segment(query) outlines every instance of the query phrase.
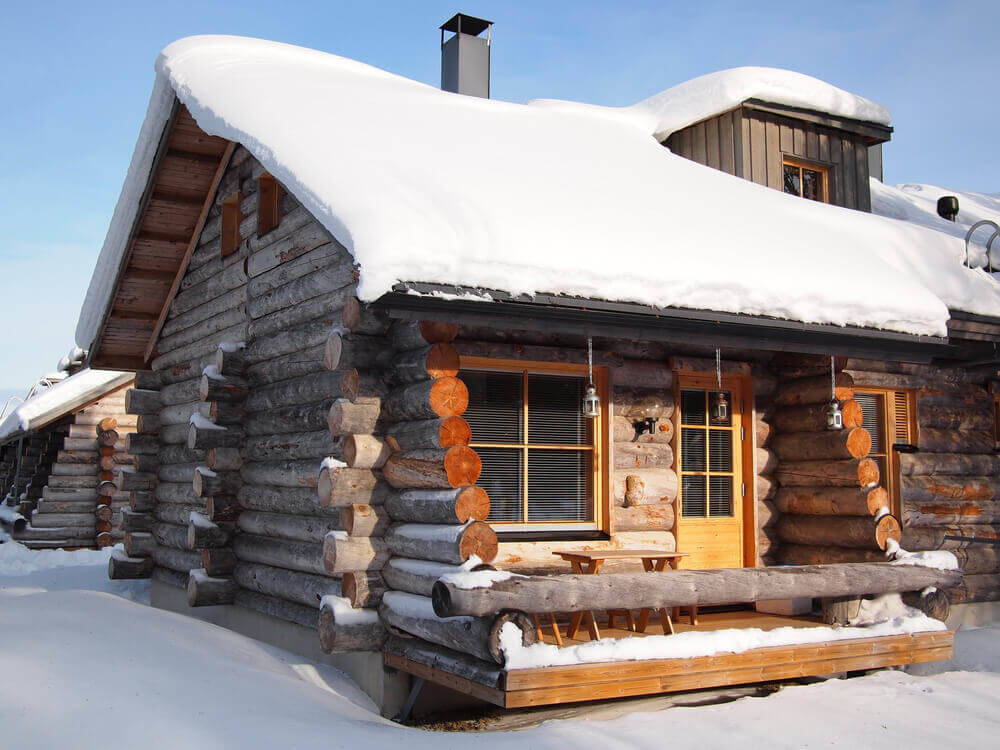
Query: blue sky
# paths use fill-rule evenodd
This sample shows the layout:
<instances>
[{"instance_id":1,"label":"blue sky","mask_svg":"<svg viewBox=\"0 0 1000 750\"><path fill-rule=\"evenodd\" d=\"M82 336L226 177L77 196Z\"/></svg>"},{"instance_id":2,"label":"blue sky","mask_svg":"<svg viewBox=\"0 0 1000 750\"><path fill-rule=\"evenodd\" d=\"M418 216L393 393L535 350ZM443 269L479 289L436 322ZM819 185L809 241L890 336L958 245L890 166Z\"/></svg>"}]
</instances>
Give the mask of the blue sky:
<instances>
[{"instance_id":1,"label":"blue sky","mask_svg":"<svg viewBox=\"0 0 1000 750\"><path fill-rule=\"evenodd\" d=\"M876 100L892 110L896 132L885 153L886 182L923 182L972 191L1000 192L1000 161L997 132L1000 104L994 90L1000 62L995 36L1000 24L999 2L892 2L784 3L540 2L468 0L464 2L273 2L93 2L9 3L0 32L0 136L3 146L0 174L0 277L4 288L0 300L0 390L23 391L71 347L78 312L128 165L153 83L153 64L158 50L177 38L200 33L227 33L262 37L334 52L431 84L439 83L439 25L458 10L493 20L492 96L512 101L551 97L622 106L697 75L739 65L764 65L795 69Z\"/></svg>"}]
</instances>

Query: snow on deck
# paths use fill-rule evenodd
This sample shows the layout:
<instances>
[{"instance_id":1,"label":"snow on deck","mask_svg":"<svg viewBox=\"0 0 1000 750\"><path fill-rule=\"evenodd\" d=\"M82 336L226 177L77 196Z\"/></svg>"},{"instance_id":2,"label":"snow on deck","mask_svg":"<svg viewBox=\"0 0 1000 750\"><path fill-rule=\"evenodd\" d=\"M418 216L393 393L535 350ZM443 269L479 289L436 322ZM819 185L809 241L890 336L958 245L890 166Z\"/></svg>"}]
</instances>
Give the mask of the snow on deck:
<instances>
[{"instance_id":1,"label":"snow on deck","mask_svg":"<svg viewBox=\"0 0 1000 750\"><path fill-rule=\"evenodd\" d=\"M130 382L134 377L133 372L103 371L84 369L43 391L22 404L8 415L0 425L0 441L21 431L40 428L66 414Z\"/></svg>"},{"instance_id":2,"label":"snow on deck","mask_svg":"<svg viewBox=\"0 0 1000 750\"><path fill-rule=\"evenodd\" d=\"M889 114L873 103L795 73L742 70L681 85L628 109L549 101L526 105L456 95L338 56L278 43L230 36L198 36L177 41L162 51L145 124L78 322L77 342L88 347L96 335L174 93L207 133L240 142L352 253L360 268L359 297L373 301L399 282L426 282L497 289L514 294L546 293L767 316L816 323L863 326L917 334L945 335L948 306L1000 316L1000 285L985 273L963 268L961 240L928 228L788 196L675 156L654 137L705 110L739 97L756 96L884 123Z\"/></svg>"}]
</instances>

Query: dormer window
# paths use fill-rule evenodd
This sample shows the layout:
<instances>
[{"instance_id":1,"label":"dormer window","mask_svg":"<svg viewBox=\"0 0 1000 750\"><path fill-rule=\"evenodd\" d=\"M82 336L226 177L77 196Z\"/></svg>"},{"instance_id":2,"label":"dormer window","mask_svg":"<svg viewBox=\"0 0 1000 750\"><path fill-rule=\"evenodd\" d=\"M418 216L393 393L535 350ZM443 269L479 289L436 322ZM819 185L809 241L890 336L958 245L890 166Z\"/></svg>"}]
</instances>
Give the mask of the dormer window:
<instances>
[{"instance_id":1,"label":"dormer window","mask_svg":"<svg viewBox=\"0 0 1000 750\"><path fill-rule=\"evenodd\" d=\"M783 160L783 192L821 202L829 202L828 175L828 168L785 156Z\"/></svg>"}]
</instances>

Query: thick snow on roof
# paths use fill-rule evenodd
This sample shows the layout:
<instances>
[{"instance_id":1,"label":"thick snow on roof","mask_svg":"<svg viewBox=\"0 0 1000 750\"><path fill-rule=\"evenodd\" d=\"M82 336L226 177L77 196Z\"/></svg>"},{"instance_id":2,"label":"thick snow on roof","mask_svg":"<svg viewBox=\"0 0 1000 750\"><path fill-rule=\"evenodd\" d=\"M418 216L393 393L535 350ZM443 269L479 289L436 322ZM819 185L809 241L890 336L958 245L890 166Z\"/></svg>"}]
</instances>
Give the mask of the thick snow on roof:
<instances>
[{"instance_id":1,"label":"thick snow on roof","mask_svg":"<svg viewBox=\"0 0 1000 750\"><path fill-rule=\"evenodd\" d=\"M0 425L0 441L20 432L39 428L101 396L126 384L134 378L134 374L129 372L105 371L84 369L39 393L22 404L8 415Z\"/></svg>"},{"instance_id":2,"label":"thick snow on roof","mask_svg":"<svg viewBox=\"0 0 1000 750\"><path fill-rule=\"evenodd\" d=\"M815 78L796 72L766 67L751 67L747 66L716 72L687 81L655 95L629 108L638 115L652 118L651 130L660 142L673 132L710 117L733 109L750 98L888 126L892 122L889 110L875 102L851 93Z\"/></svg>"},{"instance_id":3,"label":"thick snow on roof","mask_svg":"<svg viewBox=\"0 0 1000 750\"><path fill-rule=\"evenodd\" d=\"M479 99L445 92L345 58L288 45L238 37L206 36L182 39L163 50L156 65L158 75L145 124L77 328L77 343L87 348L96 335L174 92L206 132L243 143L354 256L360 267L359 296L373 301L402 280L498 289L515 294L546 293L770 316L808 322L866 326L918 334L945 335L948 306L963 307L970 300L1000 316L1000 286L984 273L961 268L962 244L953 237L908 223L810 202L740 180L671 154L652 137L661 122L626 109L548 102L535 106ZM852 116L887 119L856 104ZM830 95L816 107L837 110Z\"/></svg>"}]
</instances>

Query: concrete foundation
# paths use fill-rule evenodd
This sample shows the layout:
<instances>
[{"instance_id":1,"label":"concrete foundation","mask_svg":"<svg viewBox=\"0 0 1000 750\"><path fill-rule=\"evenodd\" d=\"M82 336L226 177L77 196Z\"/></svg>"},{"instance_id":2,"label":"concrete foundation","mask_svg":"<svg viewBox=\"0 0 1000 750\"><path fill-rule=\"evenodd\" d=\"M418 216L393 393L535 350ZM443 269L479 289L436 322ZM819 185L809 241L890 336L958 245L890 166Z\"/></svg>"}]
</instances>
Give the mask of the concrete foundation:
<instances>
[{"instance_id":1,"label":"concrete foundation","mask_svg":"<svg viewBox=\"0 0 1000 750\"><path fill-rule=\"evenodd\" d=\"M326 654L321 650L316 631L235 605L191 608L187 603L186 591L153 578L151 582L151 604L156 607L205 621L304 657L312 661L333 666L350 676L367 695L378 705L385 716L392 717L398 714L411 688L409 675L384 668L382 653L364 652L344 654Z\"/></svg>"},{"instance_id":2,"label":"concrete foundation","mask_svg":"<svg viewBox=\"0 0 1000 750\"><path fill-rule=\"evenodd\" d=\"M993 624L1000 623L1000 601L992 602L978 602L955 604L951 606L950 614L946 623L950 630L956 630L963 626L970 627L978 627Z\"/></svg>"}]
</instances>

